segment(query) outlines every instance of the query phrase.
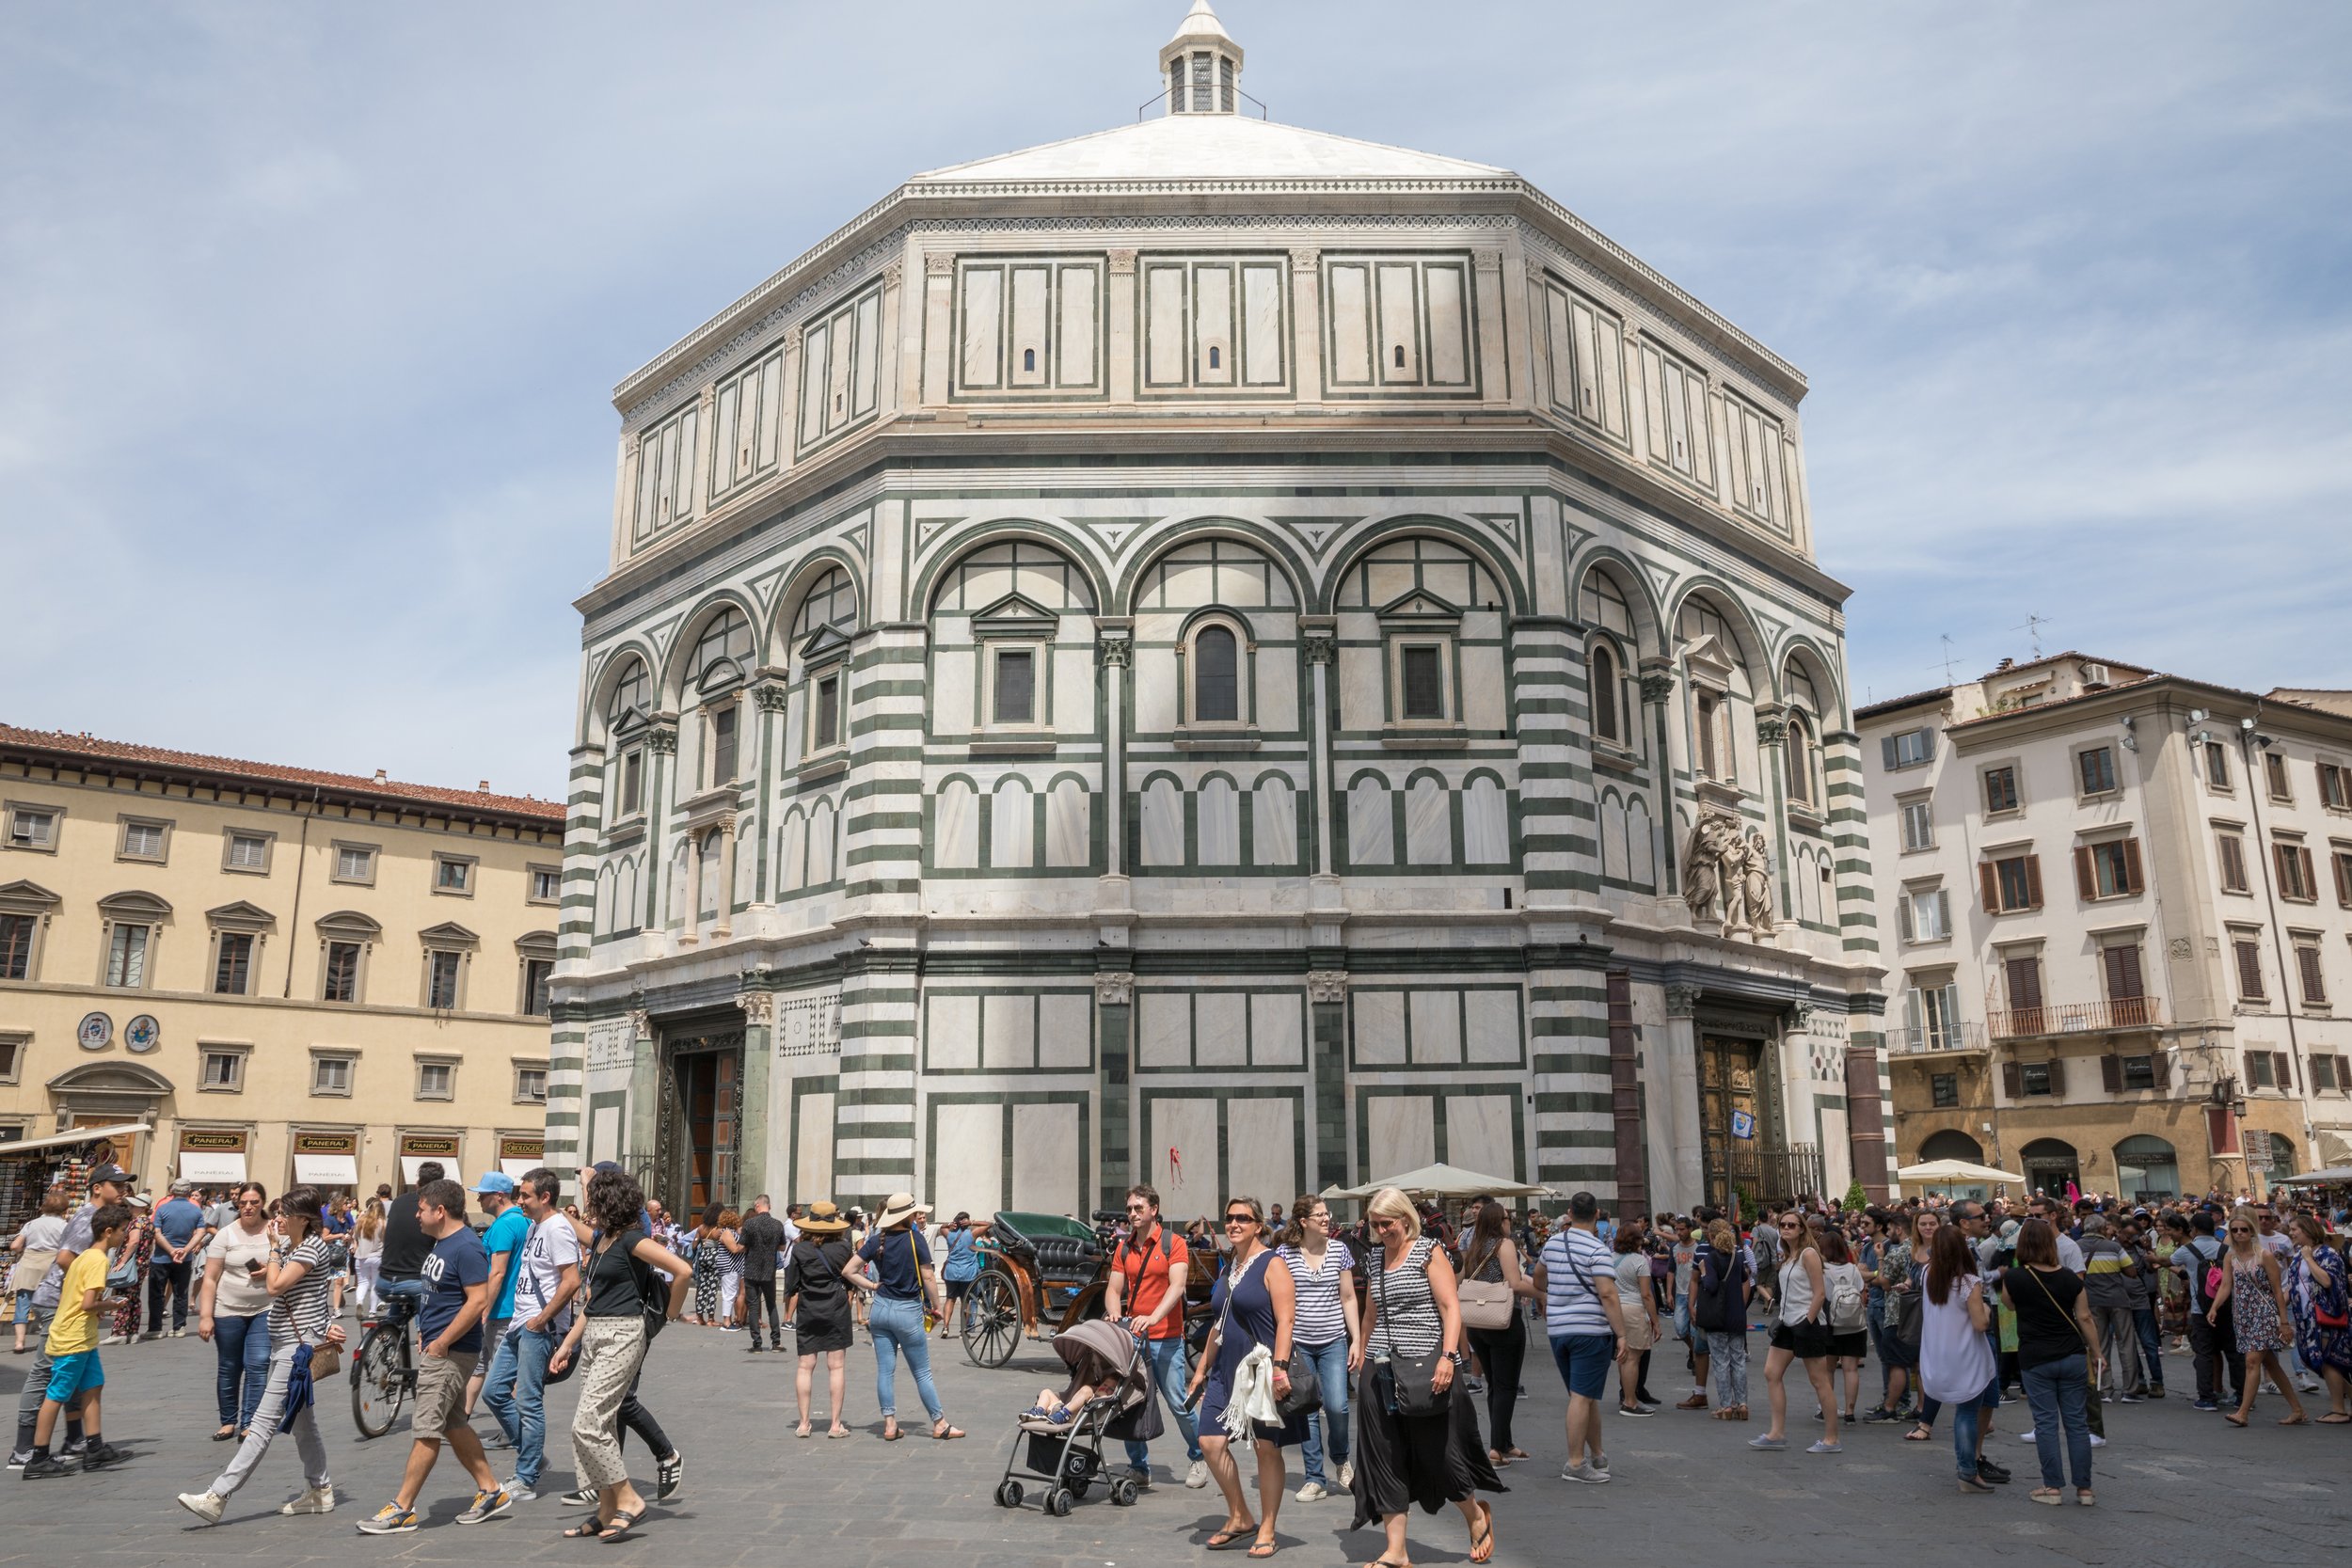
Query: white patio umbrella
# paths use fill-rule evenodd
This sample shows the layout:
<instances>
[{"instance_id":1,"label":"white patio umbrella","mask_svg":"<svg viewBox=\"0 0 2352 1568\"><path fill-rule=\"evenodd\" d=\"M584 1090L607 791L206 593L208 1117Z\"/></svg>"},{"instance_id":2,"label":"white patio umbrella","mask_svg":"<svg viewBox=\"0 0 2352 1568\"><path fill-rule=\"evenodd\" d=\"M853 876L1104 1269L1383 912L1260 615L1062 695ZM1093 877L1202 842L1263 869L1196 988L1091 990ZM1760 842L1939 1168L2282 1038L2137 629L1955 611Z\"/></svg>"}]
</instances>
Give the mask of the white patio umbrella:
<instances>
[{"instance_id":1,"label":"white patio umbrella","mask_svg":"<svg viewBox=\"0 0 2352 1568\"><path fill-rule=\"evenodd\" d=\"M1367 1199L1385 1187L1394 1187L1413 1197L1467 1198L1486 1195L1501 1196L1544 1196L1548 1190L1540 1185L1484 1174L1445 1164L1438 1164L1369 1181L1356 1187L1335 1191L1338 1196ZM1324 1195L1327 1199L1336 1194L1328 1192Z\"/></svg>"},{"instance_id":2,"label":"white patio umbrella","mask_svg":"<svg viewBox=\"0 0 2352 1568\"><path fill-rule=\"evenodd\" d=\"M2026 1179L2022 1173L2008 1172L1957 1159L1944 1159L1899 1168L1896 1174L1898 1180L1906 1183L1930 1184L2023 1182Z\"/></svg>"}]
</instances>

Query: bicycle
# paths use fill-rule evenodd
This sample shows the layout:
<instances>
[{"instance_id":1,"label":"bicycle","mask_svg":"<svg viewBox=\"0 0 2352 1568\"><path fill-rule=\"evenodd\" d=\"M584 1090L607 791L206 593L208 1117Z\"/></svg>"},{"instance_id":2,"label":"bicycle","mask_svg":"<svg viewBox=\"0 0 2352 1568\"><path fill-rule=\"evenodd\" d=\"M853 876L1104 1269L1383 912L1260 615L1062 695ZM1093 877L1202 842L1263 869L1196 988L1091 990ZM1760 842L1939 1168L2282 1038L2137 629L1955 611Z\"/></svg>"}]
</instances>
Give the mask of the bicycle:
<instances>
[{"instance_id":1,"label":"bicycle","mask_svg":"<svg viewBox=\"0 0 2352 1568\"><path fill-rule=\"evenodd\" d=\"M349 1371L353 1418L362 1439L384 1436L398 1419L403 1405L416 1389L417 1376L409 1328L420 1305L412 1296L395 1295L384 1300L375 1316L368 1320Z\"/></svg>"}]
</instances>

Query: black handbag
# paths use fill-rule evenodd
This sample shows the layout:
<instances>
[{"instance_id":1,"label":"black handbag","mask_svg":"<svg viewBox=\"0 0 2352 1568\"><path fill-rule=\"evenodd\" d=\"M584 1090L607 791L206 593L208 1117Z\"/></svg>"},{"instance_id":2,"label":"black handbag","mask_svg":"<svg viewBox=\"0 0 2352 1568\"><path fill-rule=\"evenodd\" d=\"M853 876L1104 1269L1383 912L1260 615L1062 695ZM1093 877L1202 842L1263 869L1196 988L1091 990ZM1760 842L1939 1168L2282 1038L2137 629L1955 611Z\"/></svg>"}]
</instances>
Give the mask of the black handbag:
<instances>
[{"instance_id":1,"label":"black handbag","mask_svg":"<svg viewBox=\"0 0 2352 1568\"><path fill-rule=\"evenodd\" d=\"M1435 1387L1435 1372L1441 1352L1422 1356L1406 1355L1391 1350L1390 1357L1390 1371L1395 1413L1402 1418L1425 1418L1438 1414L1447 1407L1449 1391L1443 1394ZM1383 1254L1372 1259L1381 1323L1391 1322L1385 1301L1385 1280L1388 1271Z\"/></svg>"},{"instance_id":2,"label":"black handbag","mask_svg":"<svg viewBox=\"0 0 2352 1568\"><path fill-rule=\"evenodd\" d=\"M1295 1349L1288 1364L1289 1392L1278 1401L1278 1408L1285 1419L1319 1409L1324 1402L1320 1382L1312 1361Z\"/></svg>"}]
</instances>

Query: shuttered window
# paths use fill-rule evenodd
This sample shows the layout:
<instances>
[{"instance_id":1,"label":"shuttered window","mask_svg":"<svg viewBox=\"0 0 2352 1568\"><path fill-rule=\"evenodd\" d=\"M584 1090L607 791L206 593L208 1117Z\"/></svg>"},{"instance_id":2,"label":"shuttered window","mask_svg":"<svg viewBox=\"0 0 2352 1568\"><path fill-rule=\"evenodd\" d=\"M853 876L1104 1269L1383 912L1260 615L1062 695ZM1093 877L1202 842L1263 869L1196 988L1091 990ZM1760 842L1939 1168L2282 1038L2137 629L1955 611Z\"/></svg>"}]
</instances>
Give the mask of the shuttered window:
<instances>
[{"instance_id":1,"label":"shuttered window","mask_svg":"<svg viewBox=\"0 0 2352 1568\"><path fill-rule=\"evenodd\" d=\"M1883 737L1882 741L1883 766L1889 770L1922 766L1932 760L1934 752L1935 731L1924 727Z\"/></svg>"},{"instance_id":2,"label":"shuttered window","mask_svg":"<svg viewBox=\"0 0 2352 1568\"><path fill-rule=\"evenodd\" d=\"M2269 797L2273 801L2287 802L2292 800L2291 784L2284 756L2275 751L2264 753L2265 779Z\"/></svg>"},{"instance_id":3,"label":"shuttered window","mask_svg":"<svg viewBox=\"0 0 2352 1568\"><path fill-rule=\"evenodd\" d=\"M2003 966L2011 1018L2011 1031L2018 1034L2040 1033L2043 1000L2038 956L2024 955L2008 958Z\"/></svg>"},{"instance_id":4,"label":"shuttered window","mask_svg":"<svg viewBox=\"0 0 2352 1568\"><path fill-rule=\"evenodd\" d=\"M2102 957L2108 1000L2114 1002L2141 1000L2145 995L2139 947L2135 944L2121 943L2105 948Z\"/></svg>"},{"instance_id":5,"label":"shuttered window","mask_svg":"<svg viewBox=\"0 0 2352 1568\"><path fill-rule=\"evenodd\" d=\"M2328 1004L2323 969L2321 949L2316 942L2297 942L2296 949L2303 1002L2308 1006L2321 1007Z\"/></svg>"},{"instance_id":6,"label":"shuttered window","mask_svg":"<svg viewBox=\"0 0 2352 1568\"><path fill-rule=\"evenodd\" d=\"M2220 790L2230 790L2233 786L2227 751L2219 741L2208 741L2202 746L2204 773L2209 786Z\"/></svg>"},{"instance_id":7,"label":"shuttered window","mask_svg":"<svg viewBox=\"0 0 2352 1568\"><path fill-rule=\"evenodd\" d=\"M2298 902L2314 902L2318 896L2314 863L2310 849L2301 844L2278 840L2273 845L2279 892L2281 898Z\"/></svg>"},{"instance_id":8,"label":"shuttered window","mask_svg":"<svg viewBox=\"0 0 2352 1568\"><path fill-rule=\"evenodd\" d=\"M1422 645L1402 648L1403 717L1408 720L1444 720L1447 716L1440 648Z\"/></svg>"},{"instance_id":9,"label":"shuttered window","mask_svg":"<svg viewBox=\"0 0 2352 1568\"><path fill-rule=\"evenodd\" d=\"M2043 900L2039 857L2031 854L2020 854L1979 863L1981 900L1987 912L1999 913L2041 908Z\"/></svg>"},{"instance_id":10,"label":"shuttered window","mask_svg":"<svg viewBox=\"0 0 2352 1568\"><path fill-rule=\"evenodd\" d=\"M2352 909L2352 850L2338 848L2331 854L2336 896L2340 905Z\"/></svg>"},{"instance_id":11,"label":"shuttered window","mask_svg":"<svg viewBox=\"0 0 2352 1568\"><path fill-rule=\"evenodd\" d=\"M2091 900L2134 895L2143 891L2140 850L2136 839L2123 839L2075 847L2074 861L2079 894L2085 900Z\"/></svg>"},{"instance_id":12,"label":"shuttered window","mask_svg":"<svg viewBox=\"0 0 2352 1568\"><path fill-rule=\"evenodd\" d=\"M2242 835L2234 831L2217 831L2217 846L2220 882L2223 891L2243 894L2250 891Z\"/></svg>"},{"instance_id":13,"label":"shuttered window","mask_svg":"<svg viewBox=\"0 0 2352 1568\"><path fill-rule=\"evenodd\" d=\"M2237 935L2233 940L2240 998L2247 1001L2259 1002L2266 999L2259 939L2251 935Z\"/></svg>"},{"instance_id":14,"label":"shuttered window","mask_svg":"<svg viewBox=\"0 0 2352 1568\"><path fill-rule=\"evenodd\" d=\"M1903 847L1907 850L1928 849L1934 847L1931 802L1925 800L1905 802L1899 807Z\"/></svg>"}]
</instances>

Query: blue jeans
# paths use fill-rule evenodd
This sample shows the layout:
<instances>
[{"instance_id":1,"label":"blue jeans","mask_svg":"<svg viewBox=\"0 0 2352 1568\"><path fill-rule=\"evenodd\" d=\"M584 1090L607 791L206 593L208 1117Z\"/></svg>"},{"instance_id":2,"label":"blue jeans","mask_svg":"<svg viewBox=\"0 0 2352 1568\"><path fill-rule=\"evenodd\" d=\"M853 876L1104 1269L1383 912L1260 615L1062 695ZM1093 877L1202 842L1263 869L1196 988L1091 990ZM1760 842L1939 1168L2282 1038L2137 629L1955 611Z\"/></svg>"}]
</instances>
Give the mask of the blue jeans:
<instances>
[{"instance_id":1,"label":"blue jeans","mask_svg":"<svg viewBox=\"0 0 2352 1568\"><path fill-rule=\"evenodd\" d=\"M213 1338L217 1358L216 1395L220 1421L225 1427L233 1423L241 1433L250 1426L266 1387L271 1352L266 1312L246 1316L215 1316Z\"/></svg>"},{"instance_id":2,"label":"blue jeans","mask_svg":"<svg viewBox=\"0 0 2352 1568\"><path fill-rule=\"evenodd\" d=\"M1963 1402L1954 1406L1953 1436L1957 1476L1963 1481L1979 1477L1978 1444L1980 1402ZM1993 1382L1997 1386L1997 1371Z\"/></svg>"},{"instance_id":3,"label":"blue jeans","mask_svg":"<svg viewBox=\"0 0 2352 1568\"><path fill-rule=\"evenodd\" d=\"M2078 1354L2023 1369L2022 1381L2034 1418L2034 1433L2043 1487L2057 1489L2066 1482L2060 1465L2061 1430L2065 1446L2066 1462L2076 1489L2091 1487L2092 1452L2088 1417L2087 1356Z\"/></svg>"},{"instance_id":4,"label":"blue jeans","mask_svg":"<svg viewBox=\"0 0 2352 1568\"><path fill-rule=\"evenodd\" d=\"M1306 1357L1313 1366L1321 1391L1322 1410L1311 1417L1304 1447L1305 1480L1333 1489L1324 1468L1327 1436L1333 1466L1346 1463L1349 1451L1348 1341L1342 1339L1319 1348L1295 1347L1295 1354Z\"/></svg>"},{"instance_id":5,"label":"blue jeans","mask_svg":"<svg viewBox=\"0 0 2352 1568\"><path fill-rule=\"evenodd\" d=\"M867 1320L877 1356L877 1398L879 1410L886 1418L896 1417L894 1386L897 1355L903 1354L915 1381L917 1392L933 1424L943 1419L943 1409L934 1386L930 1365L929 1339L923 1326L923 1307L919 1301L876 1297L871 1302Z\"/></svg>"},{"instance_id":6,"label":"blue jeans","mask_svg":"<svg viewBox=\"0 0 2352 1568\"><path fill-rule=\"evenodd\" d=\"M1169 1338L1146 1340L1143 1354L1152 1366L1152 1375L1168 1410L1185 1440L1188 1462L1200 1460L1204 1455L1199 1442L1196 1418L1182 1409L1186 1394L1186 1376L1181 1338ZM1129 1439L1124 1446L1130 1466L1149 1468L1149 1447L1143 1442Z\"/></svg>"},{"instance_id":7,"label":"blue jeans","mask_svg":"<svg viewBox=\"0 0 2352 1568\"><path fill-rule=\"evenodd\" d=\"M2155 1313L2152 1307L2134 1308L2135 1325L2142 1351L2142 1363L2148 1386L2153 1390L2161 1390L2164 1386L2160 1335Z\"/></svg>"},{"instance_id":8,"label":"blue jeans","mask_svg":"<svg viewBox=\"0 0 2352 1568\"><path fill-rule=\"evenodd\" d=\"M20 1326L25 1325L28 1322L31 1314L31 1303L34 1292L30 1291L15 1291L14 1324Z\"/></svg>"},{"instance_id":9,"label":"blue jeans","mask_svg":"<svg viewBox=\"0 0 2352 1568\"><path fill-rule=\"evenodd\" d=\"M558 1339L552 1332L515 1326L498 1341L482 1391L482 1400L517 1452L515 1479L535 1490L544 1466L546 1428L543 1393L545 1376Z\"/></svg>"}]
</instances>

